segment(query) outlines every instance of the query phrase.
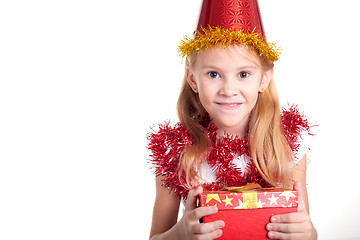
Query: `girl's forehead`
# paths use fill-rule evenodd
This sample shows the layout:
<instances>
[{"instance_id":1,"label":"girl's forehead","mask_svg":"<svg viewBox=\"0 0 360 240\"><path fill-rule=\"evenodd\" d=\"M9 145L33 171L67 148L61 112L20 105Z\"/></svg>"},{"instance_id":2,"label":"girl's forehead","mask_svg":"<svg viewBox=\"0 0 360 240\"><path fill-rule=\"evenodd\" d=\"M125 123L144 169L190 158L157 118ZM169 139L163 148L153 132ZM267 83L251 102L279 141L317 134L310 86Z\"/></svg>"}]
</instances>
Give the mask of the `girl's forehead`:
<instances>
[{"instance_id":1,"label":"girl's forehead","mask_svg":"<svg viewBox=\"0 0 360 240\"><path fill-rule=\"evenodd\" d=\"M254 51L248 47L243 45L236 44L232 44L227 46L216 46L212 49L203 50L196 54L196 61L199 65L218 64L222 65L226 64L237 65L254 65L260 68L260 59Z\"/></svg>"}]
</instances>

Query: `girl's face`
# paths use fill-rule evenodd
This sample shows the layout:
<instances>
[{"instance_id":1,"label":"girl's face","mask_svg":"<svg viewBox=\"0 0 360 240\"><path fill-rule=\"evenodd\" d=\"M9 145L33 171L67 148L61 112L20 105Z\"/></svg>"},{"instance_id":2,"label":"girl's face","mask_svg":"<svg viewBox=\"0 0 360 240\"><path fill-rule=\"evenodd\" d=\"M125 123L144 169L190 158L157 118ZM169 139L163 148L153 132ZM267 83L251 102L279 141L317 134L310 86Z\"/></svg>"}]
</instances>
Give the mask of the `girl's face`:
<instances>
[{"instance_id":1,"label":"girl's face","mask_svg":"<svg viewBox=\"0 0 360 240\"><path fill-rule=\"evenodd\" d=\"M258 93L263 91L272 80L273 69L265 70L261 67L260 58L245 46L234 44L227 47L217 47L212 50L205 50L197 53L195 61L187 70L186 74L188 82L194 91L198 92L201 103L219 129L220 136L224 132L232 134L238 134L241 138L245 135L251 112L257 101Z\"/></svg>"}]
</instances>

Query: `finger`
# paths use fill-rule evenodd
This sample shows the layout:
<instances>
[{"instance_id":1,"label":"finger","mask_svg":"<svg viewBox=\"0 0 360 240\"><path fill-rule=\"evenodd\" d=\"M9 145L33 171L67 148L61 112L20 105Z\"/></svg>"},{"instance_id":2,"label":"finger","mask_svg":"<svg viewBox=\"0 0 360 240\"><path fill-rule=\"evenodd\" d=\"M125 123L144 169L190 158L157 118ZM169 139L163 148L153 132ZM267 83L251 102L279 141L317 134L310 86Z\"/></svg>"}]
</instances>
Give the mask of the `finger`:
<instances>
[{"instance_id":1,"label":"finger","mask_svg":"<svg viewBox=\"0 0 360 240\"><path fill-rule=\"evenodd\" d=\"M190 211L196 208L196 200L198 195L202 193L203 189L201 186L197 186L199 187L194 188L189 191L185 206L185 211Z\"/></svg>"},{"instance_id":2,"label":"finger","mask_svg":"<svg viewBox=\"0 0 360 240\"><path fill-rule=\"evenodd\" d=\"M189 217L191 221L195 221L198 222L200 218L201 218L205 216L211 215L217 212L218 210L218 208L214 206L211 206L207 207L201 207L194 209L189 213Z\"/></svg>"},{"instance_id":3,"label":"finger","mask_svg":"<svg viewBox=\"0 0 360 240\"><path fill-rule=\"evenodd\" d=\"M301 233L290 233L292 234L277 232L270 231L269 233L268 231L268 237L271 239L279 239L279 240L283 239L302 240L304 239L304 235Z\"/></svg>"},{"instance_id":4,"label":"finger","mask_svg":"<svg viewBox=\"0 0 360 240\"><path fill-rule=\"evenodd\" d=\"M308 215L306 213L300 212L295 212L291 213L278 215L275 215L270 218L270 222L273 223L300 223L305 221Z\"/></svg>"},{"instance_id":5,"label":"finger","mask_svg":"<svg viewBox=\"0 0 360 240\"><path fill-rule=\"evenodd\" d=\"M298 194L298 212L307 212L304 198L304 193L302 185L302 183L298 181L297 180L294 184L294 190L296 190Z\"/></svg>"},{"instance_id":6,"label":"finger","mask_svg":"<svg viewBox=\"0 0 360 240\"><path fill-rule=\"evenodd\" d=\"M271 231L273 231L285 233L299 233L304 231L302 231L304 228L304 223L295 223L290 224L286 223L268 223L266 226L266 230Z\"/></svg>"},{"instance_id":7,"label":"finger","mask_svg":"<svg viewBox=\"0 0 360 240\"><path fill-rule=\"evenodd\" d=\"M222 230L219 229L219 230L214 231L206 234L196 235L195 235L194 239L199 240L211 240L219 238L223 234Z\"/></svg>"},{"instance_id":8,"label":"finger","mask_svg":"<svg viewBox=\"0 0 360 240\"><path fill-rule=\"evenodd\" d=\"M205 234L213 232L224 227L225 225L224 221L220 221L222 220L218 221L210 222L206 223L196 224L194 227L193 232L197 234Z\"/></svg>"}]
</instances>

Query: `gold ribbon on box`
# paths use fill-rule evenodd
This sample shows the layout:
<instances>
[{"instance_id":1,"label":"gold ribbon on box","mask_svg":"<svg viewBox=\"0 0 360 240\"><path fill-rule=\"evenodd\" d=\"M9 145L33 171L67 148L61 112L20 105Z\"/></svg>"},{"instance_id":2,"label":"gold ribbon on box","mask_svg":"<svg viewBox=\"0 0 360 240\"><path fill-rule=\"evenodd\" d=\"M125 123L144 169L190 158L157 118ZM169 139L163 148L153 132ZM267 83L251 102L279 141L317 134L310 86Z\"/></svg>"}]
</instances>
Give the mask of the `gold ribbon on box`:
<instances>
[{"instance_id":1,"label":"gold ribbon on box","mask_svg":"<svg viewBox=\"0 0 360 240\"><path fill-rule=\"evenodd\" d=\"M258 208L257 192L243 192L243 209L254 209Z\"/></svg>"},{"instance_id":2,"label":"gold ribbon on box","mask_svg":"<svg viewBox=\"0 0 360 240\"><path fill-rule=\"evenodd\" d=\"M258 208L257 192L254 190L261 189L261 186L258 184L252 183L248 183L247 185L239 187L226 187L222 188L222 191L237 192L242 192L243 194L243 198L242 209L254 209ZM238 207L241 208L241 206Z\"/></svg>"},{"instance_id":3,"label":"gold ribbon on box","mask_svg":"<svg viewBox=\"0 0 360 240\"><path fill-rule=\"evenodd\" d=\"M240 187L224 187L221 189L222 191L239 192L243 192L252 190L263 189L259 184L255 183L249 183L245 185Z\"/></svg>"}]
</instances>

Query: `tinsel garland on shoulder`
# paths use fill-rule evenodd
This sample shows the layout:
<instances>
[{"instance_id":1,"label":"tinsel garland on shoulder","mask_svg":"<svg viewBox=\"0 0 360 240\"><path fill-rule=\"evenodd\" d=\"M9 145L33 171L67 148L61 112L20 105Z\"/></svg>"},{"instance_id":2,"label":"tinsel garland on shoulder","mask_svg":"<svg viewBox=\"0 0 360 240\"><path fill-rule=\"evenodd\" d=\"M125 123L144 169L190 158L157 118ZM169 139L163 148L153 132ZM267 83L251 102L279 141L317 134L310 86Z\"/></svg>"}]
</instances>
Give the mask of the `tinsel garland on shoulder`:
<instances>
[{"instance_id":1,"label":"tinsel garland on shoulder","mask_svg":"<svg viewBox=\"0 0 360 240\"><path fill-rule=\"evenodd\" d=\"M188 191L182 183L186 182L184 174L179 177L179 164L181 155L184 149L192 144L193 139L190 133L178 122L173 128L167 121L165 124L160 124L157 130L153 130L147 135L148 143L147 149L151 151L149 161L152 165L155 176L164 176L163 182L163 186L177 193L182 197L186 197ZM242 186L248 183L259 183L261 180L261 176L252 161L246 167L246 173L242 173L234 164L233 160L235 156L244 154L250 157L247 138L242 139L231 136L227 136L217 141L216 133L217 127L210 123L210 118L206 117L198 121L208 131L208 135L214 144L209 150L206 161L215 172L217 177L216 182L205 184L204 187L207 190L219 190L225 186ZM283 108L281 115L281 124L286 138L294 154L298 151L300 145L302 132L305 131L309 133L311 126L305 116L299 112L296 106L292 106L287 109Z\"/></svg>"}]
</instances>

